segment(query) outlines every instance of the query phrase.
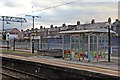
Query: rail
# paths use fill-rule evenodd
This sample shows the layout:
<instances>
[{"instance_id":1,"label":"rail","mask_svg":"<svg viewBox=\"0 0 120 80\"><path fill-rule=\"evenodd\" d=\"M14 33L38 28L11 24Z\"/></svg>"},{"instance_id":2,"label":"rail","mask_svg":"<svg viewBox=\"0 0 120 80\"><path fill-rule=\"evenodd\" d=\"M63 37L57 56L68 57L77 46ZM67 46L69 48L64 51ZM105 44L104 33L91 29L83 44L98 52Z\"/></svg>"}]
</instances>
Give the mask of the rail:
<instances>
[{"instance_id":1,"label":"rail","mask_svg":"<svg viewBox=\"0 0 120 80\"><path fill-rule=\"evenodd\" d=\"M41 77L34 74L29 73L15 69L9 67L3 66L1 67L2 69L2 73L0 73L1 74L16 80L27 79L25 78L30 79L36 79L34 80L38 79L36 80L40 79L44 80L45 79ZM4 69L4 73L3 71Z\"/></svg>"}]
</instances>

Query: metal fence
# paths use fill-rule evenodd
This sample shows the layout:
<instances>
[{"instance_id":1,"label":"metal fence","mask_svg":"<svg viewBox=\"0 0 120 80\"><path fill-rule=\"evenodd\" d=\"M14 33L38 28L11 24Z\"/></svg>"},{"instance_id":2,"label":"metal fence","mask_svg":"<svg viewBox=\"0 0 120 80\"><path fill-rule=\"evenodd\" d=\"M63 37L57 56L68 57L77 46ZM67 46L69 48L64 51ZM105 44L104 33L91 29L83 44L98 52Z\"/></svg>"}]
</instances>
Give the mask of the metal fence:
<instances>
[{"instance_id":1,"label":"metal fence","mask_svg":"<svg viewBox=\"0 0 120 80\"><path fill-rule=\"evenodd\" d=\"M62 44L60 43L41 43L37 41L35 41L34 45L34 49L37 50L39 49L44 50L49 49L47 50L52 49L62 49ZM22 41L19 40L15 40L15 48L18 49L25 49L29 50L32 49L32 41L26 41L28 40L24 41L20 40ZM0 46L4 47L8 47L8 41L0 41L2 45ZM9 43L10 50L11 49L13 49L14 45L14 40L10 40Z\"/></svg>"},{"instance_id":2,"label":"metal fence","mask_svg":"<svg viewBox=\"0 0 120 80\"><path fill-rule=\"evenodd\" d=\"M40 43L39 41L35 41L34 46L35 50L41 49L42 50L58 49L62 49L62 43L55 43L57 42L53 43L55 42L49 43L51 42L47 43ZM15 40L15 46L16 49L26 49L31 50L32 48L32 41L30 40ZM116 38L111 38L112 51L112 55L114 56L118 56L119 54L120 45L119 47L120 44L120 38L118 37L114 37ZM8 45L7 41L2 41L1 39L0 44L1 44L0 47L8 47ZM12 48L13 50L14 40L10 40L9 42L9 46L11 50Z\"/></svg>"}]
</instances>

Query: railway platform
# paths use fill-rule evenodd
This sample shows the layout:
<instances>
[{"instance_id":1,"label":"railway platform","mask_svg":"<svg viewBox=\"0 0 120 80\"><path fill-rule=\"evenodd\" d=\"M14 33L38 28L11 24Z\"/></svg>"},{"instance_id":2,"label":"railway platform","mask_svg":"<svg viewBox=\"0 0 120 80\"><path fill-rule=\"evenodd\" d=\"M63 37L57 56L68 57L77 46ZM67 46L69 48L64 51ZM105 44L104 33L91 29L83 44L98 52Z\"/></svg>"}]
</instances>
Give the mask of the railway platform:
<instances>
[{"instance_id":1,"label":"railway platform","mask_svg":"<svg viewBox=\"0 0 120 80\"><path fill-rule=\"evenodd\" d=\"M60 67L69 68L79 70L83 70L91 72L103 74L103 75L106 74L104 75L117 76L118 78L119 74L119 69L118 69L119 67L118 58L113 57L111 62L103 61L99 62L101 61L97 62L87 62L86 60L86 63L84 59L84 61L76 61L64 60L60 58L61 59L51 58L53 57L38 56L26 57L13 55L7 54L0 54L0 57L10 58L19 60L33 62L40 63L44 64L49 65Z\"/></svg>"}]
</instances>

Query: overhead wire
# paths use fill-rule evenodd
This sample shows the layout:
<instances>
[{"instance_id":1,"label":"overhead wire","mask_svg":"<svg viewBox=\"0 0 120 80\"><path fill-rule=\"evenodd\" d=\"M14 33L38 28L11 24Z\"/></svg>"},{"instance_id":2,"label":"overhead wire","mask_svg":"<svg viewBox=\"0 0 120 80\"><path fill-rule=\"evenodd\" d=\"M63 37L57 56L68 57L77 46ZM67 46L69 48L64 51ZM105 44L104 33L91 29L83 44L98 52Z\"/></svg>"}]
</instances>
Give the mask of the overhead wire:
<instances>
[{"instance_id":1,"label":"overhead wire","mask_svg":"<svg viewBox=\"0 0 120 80\"><path fill-rule=\"evenodd\" d=\"M79 1L81 0L76 0L78 1L69 2L57 5L50 7L49 7L39 10L32 11L34 12L41 11L54 8L59 7L61 6L71 4Z\"/></svg>"},{"instance_id":2,"label":"overhead wire","mask_svg":"<svg viewBox=\"0 0 120 80\"><path fill-rule=\"evenodd\" d=\"M50 7L45 8L38 10L33 11L21 14L18 14L18 16L21 15L25 15L31 13L42 11L55 8L65 5L76 3L77 2L82 0L77 0L75 1L69 2L57 5Z\"/></svg>"}]
</instances>

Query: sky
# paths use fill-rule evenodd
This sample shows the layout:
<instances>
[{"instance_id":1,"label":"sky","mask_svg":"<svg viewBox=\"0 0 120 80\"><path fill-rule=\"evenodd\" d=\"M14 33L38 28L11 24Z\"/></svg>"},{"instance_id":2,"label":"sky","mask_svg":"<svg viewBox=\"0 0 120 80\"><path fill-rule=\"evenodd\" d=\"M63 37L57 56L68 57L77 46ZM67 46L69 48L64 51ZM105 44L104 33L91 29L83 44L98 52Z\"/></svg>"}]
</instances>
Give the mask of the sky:
<instances>
[{"instance_id":1,"label":"sky","mask_svg":"<svg viewBox=\"0 0 120 80\"><path fill-rule=\"evenodd\" d=\"M93 19L95 19L96 22L102 22L107 21L108 17L111 17L113 22L114 21L118 18L118 4L119 0L0 0L0 16L10 16L21 17L26 18L27 22L28 23L23 23L22 27L20 23L10 22L12 24L6 24L5 22L5 29L10 28L15 28L15 27L19 29L23 29L24 30L32 28L32 17L28 17L24 15L40 16L42 18L35 18L35 28L40 28L40 26L42 26L48 28L49 28L51 24L54 26L60 26L64 23L67 25L73 25L77 23L78 20L79 22L80 20L81 24L88 23ZM68 2L73 2L75 3L64 5L63 5L59 7L43 10L42 9L48 8L67 3L70 3ZM0 22L1 27L0 28L1 30L2 28L2 22Z\"/></svg>"}]
</instances>

